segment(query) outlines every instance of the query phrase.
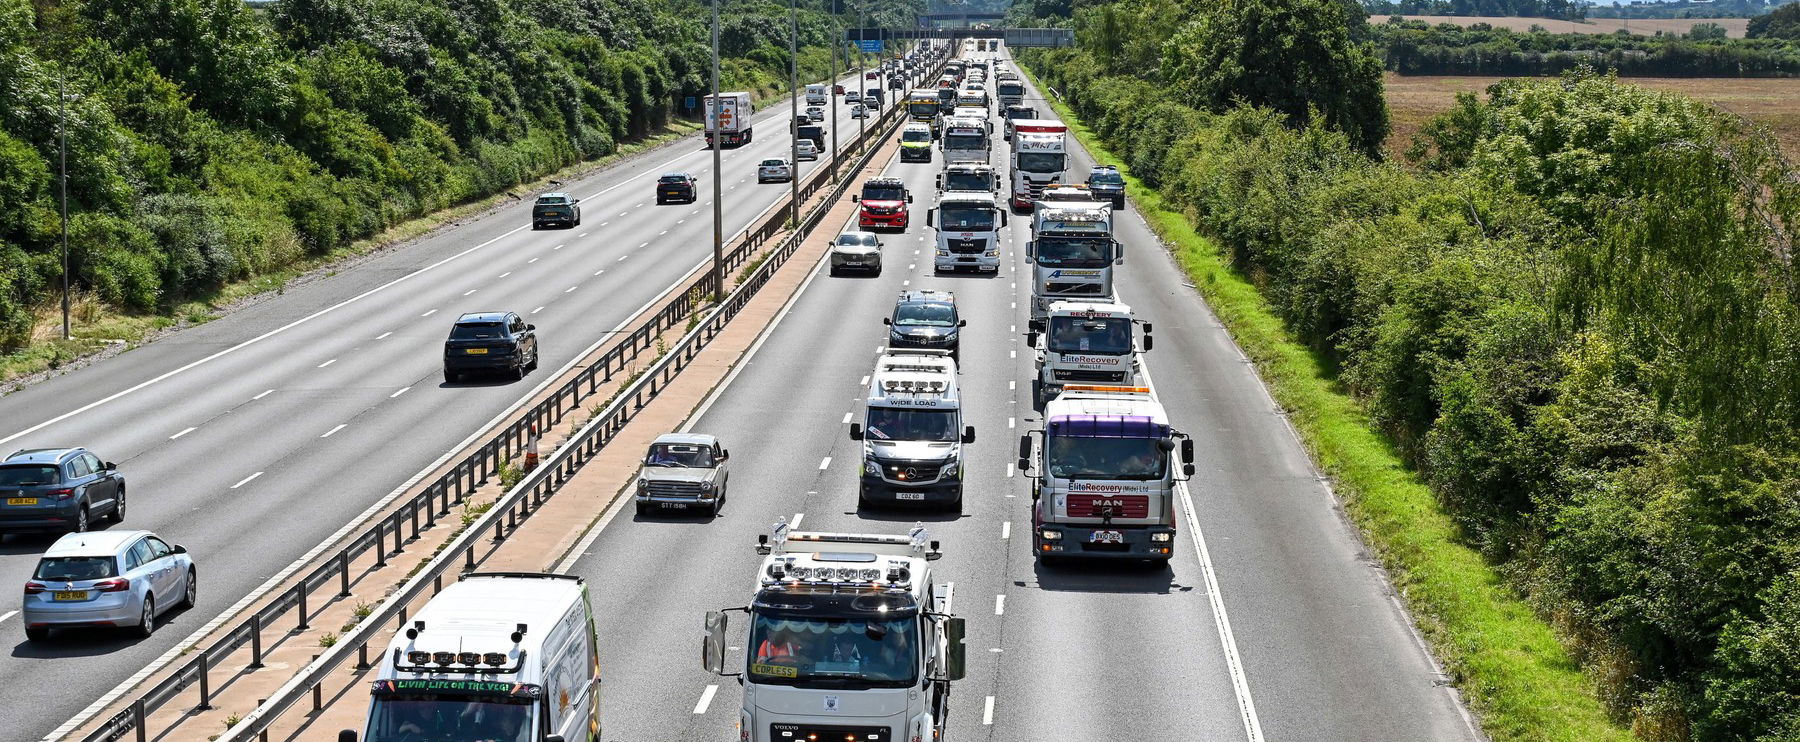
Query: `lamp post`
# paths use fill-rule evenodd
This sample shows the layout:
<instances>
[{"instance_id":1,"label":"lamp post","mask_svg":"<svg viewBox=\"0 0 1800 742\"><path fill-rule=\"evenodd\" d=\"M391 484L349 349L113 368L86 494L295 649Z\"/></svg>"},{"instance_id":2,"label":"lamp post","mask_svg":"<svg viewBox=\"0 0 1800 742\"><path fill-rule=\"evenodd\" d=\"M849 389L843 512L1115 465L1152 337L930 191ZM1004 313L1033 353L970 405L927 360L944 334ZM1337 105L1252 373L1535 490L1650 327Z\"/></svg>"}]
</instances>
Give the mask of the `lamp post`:
<instances>
[{"instance_id":1,"label":"lamp post","mask_svg":"<svg viewBox=\"0 0 1800 742\"><path fill-rule=\"evenodd\" d=\"M711 37L712 52L711 69L712 109L710 115L713 125L713 132L710 143L712 152L713 265L711 278L714 302L723 301L724 294L722 254L722 223L721 184L722 180L721 159L722 134L719 129L723 106L720 87L719 40L719 4L724 0L712 0Z\"/></svg>"},{"instance_id":2,"label":"lamp post","mask_svg":"<svg viewBox=\"0 0 1800 742\"><path fill-rule=\"evenodd\" d=\"M800 199L798 184L800 168L798 154L799 101L801 92L798 87L797 56L798 31L797 18L797 0L790 0L790 107L791 111L790 126L790 144L792 168L790 172L790 218L793 230L799 228Z\"/></svg>"},{"instance_id":3,"label":"lamp post","mask_svg":"<svg viewBox=\"0 0 1800 742\"><path fill-rule=\"evenodd\" d=\"M68 181L66 157L66 70L59 70L59 114L58 118L61 228L62 263L62 335L64 340L71 340L70 257L68 237Z\"/></svg>"},{"instance_id":4,"label":"lamp post","mask_svg":"<svg viewBox=\"0 0 1800 742\"><path fill-rule=\"evenodd\" d=\"M840 33L831 41L831 72L828 80L831 109L830 123L832 148L832 182L835 184L840 176L840 154L838 140L838 124L840 120L840 112L839 103L841 96L836 94L835 90L842 75L838 65L838 56L846 34ZM835 26L837 15L833 14Z\"/></svg>"}]
</instances>

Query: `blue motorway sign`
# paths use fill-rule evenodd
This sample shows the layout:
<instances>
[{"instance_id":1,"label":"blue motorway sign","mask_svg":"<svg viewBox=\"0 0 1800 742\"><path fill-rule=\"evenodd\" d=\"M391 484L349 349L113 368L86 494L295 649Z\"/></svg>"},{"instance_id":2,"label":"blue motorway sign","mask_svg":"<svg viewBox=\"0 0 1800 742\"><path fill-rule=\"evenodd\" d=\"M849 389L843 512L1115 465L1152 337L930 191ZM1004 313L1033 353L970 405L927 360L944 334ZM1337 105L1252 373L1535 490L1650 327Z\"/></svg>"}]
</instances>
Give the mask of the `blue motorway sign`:
<instances>
[{"instance_id":1,"label":"blue motorway sign","mask_svg":"<svg viewBox=\"0 0 1800 742\"><path fill-rule=\"evenodd\" d=\"M857 45L860 51L867 53L879 53L883 51L883 41L879 39L874 40L858 40Z\"/></svg>"}]
</instances>

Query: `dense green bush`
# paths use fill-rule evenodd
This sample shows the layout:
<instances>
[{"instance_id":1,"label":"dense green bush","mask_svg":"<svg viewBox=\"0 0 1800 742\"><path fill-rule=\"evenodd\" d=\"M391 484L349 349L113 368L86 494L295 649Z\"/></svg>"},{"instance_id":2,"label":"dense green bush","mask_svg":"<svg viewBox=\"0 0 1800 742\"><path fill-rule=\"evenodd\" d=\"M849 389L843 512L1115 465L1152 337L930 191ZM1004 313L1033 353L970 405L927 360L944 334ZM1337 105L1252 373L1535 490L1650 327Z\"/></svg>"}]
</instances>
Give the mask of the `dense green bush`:
<instances>
[{"instance_id":1,"label":"dense green bush","mask_svg":"<svg viewBox=\"0 0 1800 742\"><path fill-rule=\"evenodd\" d=\"M1786 77L1800 75L1800 44L1778 38L1729 39L1717 24L1698 24L1688 35L1654 35L1522 32L1475 23L1468 28L1395 18L1371 27L1387 68L1400 74L1538 76L1553 75L1587 66L1612 70L1623 76L1705 77Z\"/></svg>"},{"instance_id":2,"label":"dense green bush","mask_svg":"<svg viewBox=\"0 0 1800 742\"><path fill-rule=\"evenodd\" d=\"M1302 125L1269 107L1179 111L1158 93L1160 77L1109 61L1148 38L1173 49L1205 37L1123 24L1101 34L1102 11L1076 11L1079 48L1029 52L1023 61L1053 87L1137 174L1217 241L1302 339L1321 352L1435 490L1469 537L1545 610L1589 637L1617 670L1616 713L1707 740L1800 740L1800 449L1800 281L1792 239L1800 225L1800 182L1768 136L1711 107L1583 71L1559 79L1513 80L1468 97L1424 128L1410 166L1372 158L1324 115ZM1158 0L1127 0L1106 11L1126 17Z\"/></svg>"}]
</instances>

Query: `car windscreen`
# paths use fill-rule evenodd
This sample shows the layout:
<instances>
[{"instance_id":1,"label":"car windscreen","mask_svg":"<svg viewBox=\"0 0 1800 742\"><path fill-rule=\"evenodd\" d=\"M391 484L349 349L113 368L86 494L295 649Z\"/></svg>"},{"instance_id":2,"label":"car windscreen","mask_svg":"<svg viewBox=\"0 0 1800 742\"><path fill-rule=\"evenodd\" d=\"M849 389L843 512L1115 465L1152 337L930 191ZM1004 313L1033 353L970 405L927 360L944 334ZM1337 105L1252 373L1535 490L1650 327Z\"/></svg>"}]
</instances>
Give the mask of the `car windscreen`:
<instances>
[{"instance_id":1,"label":"car windscreen","mask_svg":"<svg viewBox=\"0 0 1800 742\"><path fill-rule=\"evenodd\" d=\"M874 247L878 244L875 235L864 233L846 233L839 236L837 243L842 246Z\"/></svg>"},{"instance_id":2,"label":"car windscreen","mask_svg":"<svg viewBox=\"0 0 1800 742\"><path fill-rule=\"evenodd\" d=\"M716 465L710 446L695 444L662 443L652 445L644 461L646 466L674 468L711 468Z\"/></svg>"},{"instance_id":3,"label":"car windscreen","mask_svg":"<svg viewBox=\"0 0 1800 742\"><path fill-rule=\"evenodd\" d=\"M943 138L943 148L947 150L978 150L985 149L987 145L987 138L985 134L946 134Z\"/></svg>"},{"instance_id":4,"label":"car windscreen","mask_svg":"<svg viewBox=\"0 0 1800 742\"><path fill-rule=\"evenodd\" d=\"M688 177L684 175L664 175L659 178L659 182L666 184L684 184L688 181Z\"/></svg>"},{"instance_id":5,"label":"car windscreen","mask_svg":"<svg viewBox=\"0 0 1800 742\"><path fill-rule=\"evenodd\" d=\"M1090 179L1094 184L1107 185L1118 185L1124 183L1121 175L1116 171L1106 170L1108 171L1096 171L1091 175Z\"/></svg>"},{"instance_id":6,"label":"car windscreen","mask_svg":"<svg viewBox=\"0 0 1800 742\"><path fill-rule=\"evenodd\" d=\"M778 167L786 165L785 161L780 159L769 159L762 161L761 166L766 167Z\"/></svg>"},{"instance_id":7,"label":"car windscreen","mask_svg":"<svg viewBox=\"0 0 1800 742\"><path fill-rule=\"evenodd\" d=\"M926 142L930 142L932 138L930 130L909 130L902 133L902 141L911 143Z\"/></svg>"},{"instance_id":8,"label":"car windscreen","mask_svg":"<svg viewBox=\"0 0 1800 742\"><path fill-rule=\"evenodd\" d=\"M905 196L904 188L900 186L884 185L865 185L861 197L865 201L896 201L903 200Z\"/></svg>"},{"instance_id":9,"label":"car windscreen","mask_svg":"<svg viewBox=\"0 0 1800 742\"><path fill-rule=\"evenodd\" d=\"M450 336L450 340L483 340L502 339L506 337L504 322L471 322L469 323L459 323L454 325Z\"/></svg>"},{"instance_id":10,"label":"car windscreen","mask_svg":"<svg viewBox=\"0 0 1800 742\"><path fill-rule=\"evenodd\" d=\"M0 487L9 486L31 486L53 484L59 481L58 467L51 465L30 464L32 465L23 465L0 466Z\"/></svg>"},{"instance_id":11,"label":"car windscreen","mask_svg":"<svg viewBox=\"0 0 1800 742\"><path fill-rule=\"evenodd\" d=\"M957 410L872 407L868 409L865 427L865 437L870 440L883 441L905 441L950 442L958 440L957 422L958 415Z\"/></svg>"},{"instance_id":12,"label":"car windscreen","mask_svg":"<svg viewBox=\"0 0 1800 742\"><path fill-rule=\"evenodd\" d=\"M41 559L34 574L34 579L56 581L75 581L104 579L117 576L114 558L107 556L82 556L80 557L46 557Z\"/></svg>"},{"instance_id":13,"label":"car windscreen","mask_svg":"<svg viewBox=\"0 0 1800 742\"><path fill-rule=\"evenodd\" d=\"M1047 460L1051 477L1062 478L1154 480L1163 478L1169 455L1156 438L1117 438L1054 436L1048 441Z\"/></svg>"},{"instance_id":14,"label":"car windscreen","mask_svg":"<svg viewBox=\"0 0 1800 742\"><path fill-rule=\"evenodd\" d=\"M955 231L983 231L993 229L996 223L996 210L989 206L944 206L939 210L940 229Z\"/></svg>"},{"instance_id":15,"label":"car windscreen","mask_svg":"<svg viewBox=\"0 0 1800 742\"><path fill-rule=\"evenodd\" d=\"M537 201L537 205L567 205L567 199L560 197L540 197Z\"/></svg>"},{"instance_id":16,"label":"car windscreen","mask_svg":"<svg viewBox=\"0 0 1800 742\"><path fill-rule=\"evenodd\" d=\"M1124 318L1089 318L1064 316L1051 318L1047 338L1049 350L1061 353L1088 353L1120 355L1132 352L1131 321Z\"/></svg>"},{"instance_id":17,"label":"car windscreen","mask_svg":"<svg viewBox=\"0 0 1800 742\"><path fill-rule=\"evenodd\" d=\"M952 327L957 323L954 307L950 304L930 302L910 302L897 306L893 323L898 326Z\"/></svg>"}]
</instances>

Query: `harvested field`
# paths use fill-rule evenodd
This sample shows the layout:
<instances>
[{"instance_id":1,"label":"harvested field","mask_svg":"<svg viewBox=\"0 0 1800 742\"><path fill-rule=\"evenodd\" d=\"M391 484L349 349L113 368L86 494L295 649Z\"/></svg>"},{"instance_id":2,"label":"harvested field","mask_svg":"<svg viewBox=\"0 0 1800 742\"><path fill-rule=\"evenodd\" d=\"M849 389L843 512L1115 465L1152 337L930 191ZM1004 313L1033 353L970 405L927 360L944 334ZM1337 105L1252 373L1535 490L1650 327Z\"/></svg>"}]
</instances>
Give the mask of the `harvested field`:
<instances>
[{"instance_id":1,"label":"harvested field","mask_svg":"<svg viewBox=\"0 0 1800 742\"><path fill-rule=\"evenodd\" d=\"M1694 78L1634 78L1624 81L1649 88L1674 92L1716 105L1770 129L1791 161L1800 161L1800 79ZM1480 92L1503 77L1402 76L1389 73L1386 77L1386 94L1393 128L1387 142L1388 151L1397 155L1405 151L1413 136L1428 119L1450 107L1458 91Z\"/></svg>"},{"instance_id":2,"label":"harvested field","mask_svg":"<svg viewBox=\"0 0 1800 742\"><path fill-rule=\"evenodd\" d=\"M1433 24L1449 23L1464 27L1476 23L1487 23L1494 27L1526 32L1534 25L1542 26L1549 33L1575 33L1608 34L1620 29L1626 29L1635 34L1652 35L1660 32L1685 35L1695 24L1714 23L1724 27L1730 38L1743 38L1747 27L1748 18L1631 19L1599 18L1582 21L1570 21L1539 18L1418 15L1408 15L1401 17ZM1369 22L1376 24L1386 23L1389 16L1370 15Z\"/></svg>"}]
</instances>

